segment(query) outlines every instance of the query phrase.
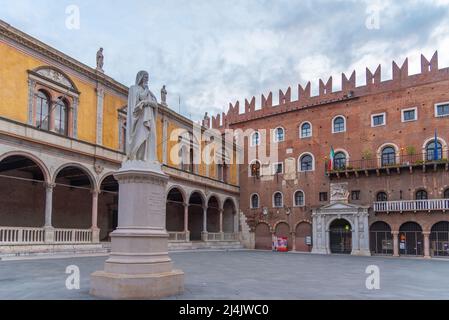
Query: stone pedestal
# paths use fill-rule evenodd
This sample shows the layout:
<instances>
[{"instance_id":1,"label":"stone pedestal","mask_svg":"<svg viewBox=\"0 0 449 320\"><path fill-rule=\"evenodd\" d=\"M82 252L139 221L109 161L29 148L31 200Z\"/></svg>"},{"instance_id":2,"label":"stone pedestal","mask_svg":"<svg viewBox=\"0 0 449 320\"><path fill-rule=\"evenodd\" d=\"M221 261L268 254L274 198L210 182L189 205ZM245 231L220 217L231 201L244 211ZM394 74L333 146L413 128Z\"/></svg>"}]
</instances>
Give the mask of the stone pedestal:
<instances>
[{"instance_id":1,"label":"stone pedestal","mask_svg":"<svg viewBox=\"0 0 449 320\"><path fill-rule=\"evenodd\" d=\"M166 230L166 198L165 191L168 178L161 170L160 164L146 164L142 162L127 162L115 176L119 184L119 204L118 229L111 234L112 250L109 258L105 263L104 271L95 272L91 276L91 294L102 298L123 299L157 299L182 293L184 289L184 273L179 270L173 270L172 262L168 255L168 234Z\"/></svg>"}]
</instances>

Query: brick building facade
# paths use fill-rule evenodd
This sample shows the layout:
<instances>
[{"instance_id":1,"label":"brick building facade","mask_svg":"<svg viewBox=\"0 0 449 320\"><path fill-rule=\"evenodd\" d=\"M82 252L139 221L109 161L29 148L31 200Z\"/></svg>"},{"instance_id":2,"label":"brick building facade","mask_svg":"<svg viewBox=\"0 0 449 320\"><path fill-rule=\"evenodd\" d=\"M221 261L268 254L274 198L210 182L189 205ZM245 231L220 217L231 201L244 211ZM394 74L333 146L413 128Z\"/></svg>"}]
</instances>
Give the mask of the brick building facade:
<instances>
[{"instance_id":1,"label":"brick building facade","mask_svg":"<svg viewBox=\"0 0 449 320\"><path fill-rule=\"evenodd\" d=\"M262 95L260 104L256 109L256 99L245 100L244 113L240 114L239 102L230 105L229 111L211 119L211 127L221 130L241 129L245 137L245 158L240 170L240 207L246 217L253 236L253 248L271 249L272 235L288 237L290 250L336 253L432 256L445 256L449 254L449 170L448 153L449 129L449 68L438 69L438 53L429 60L421 56L421 73L409 76L407 59L401 67L393 61L392 80L382 81L380 65L374 73L367 69L365 86L356 86L356 72L349 77L342 75L342 90L334 93L331 78L326 82L319 80L319 95L311 97L311 84L298 87L298 99L293 101L291 88L279 92L279 103L273 106L273 94ZM273 144L278 154L275 158L261 160Z\"/></svg>"}]
</instances>

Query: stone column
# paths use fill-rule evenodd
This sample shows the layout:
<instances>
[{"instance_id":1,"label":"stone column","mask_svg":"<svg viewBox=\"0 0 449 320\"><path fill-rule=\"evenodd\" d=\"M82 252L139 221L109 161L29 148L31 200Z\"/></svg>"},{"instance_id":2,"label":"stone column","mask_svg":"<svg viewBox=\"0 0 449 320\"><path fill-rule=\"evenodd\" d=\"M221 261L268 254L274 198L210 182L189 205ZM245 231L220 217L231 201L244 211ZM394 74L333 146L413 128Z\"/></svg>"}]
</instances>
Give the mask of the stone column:
<instances>
[{"instance_id":1,"label":"stone column","mask_svg":"<svg viewBox=\"0 0 449 320\"><path fill-rule=\"evenodd\" d=\"M294 232L291 233L292 245L292 251L296 251L296 233Z\"/></svg>"},{"instance_id":2,"label":"stone column","mask_svg":"<svg viewBox=\"0 0 449 320\"><path fill-rule=\"evenodd\" d=\"M219 209L219 231L221 234L221 238L222 242L224 240L223 223L223 217L224 209Z\"/></svg>"},{"instance_id":3,"label":"stone column","mask_svg":"<svg viewBox=\"0 0 449 320\"><path fill-rule=\"evenodd\" d=\"M424 240L424 258L429 259L431 258L430 251L430 232L423 232Z\"/></svg>"},{"instance_id":4,"label":"stone column","mask_svg":"<svg viewBox=\"0 0 449 320\"><path fill-rule=\"evenodd\" d=\"M123 299L157 299L181 293L184 289L184 273L179 270L174 270L172 262L168 254L168 240L169 236L166 229L166 185L169 177L162 172L160 163L148 164L142 161L129 161L114 175L120 185L119 192L119 203L118 228L111 235L111 240L112 247L109 259L105 262L104 271L97 271L91 275L91 294L102 298Z\"/></svg>"},{"instance_id":5,"label":"stone column","mask_svg":"<svg viewBox=\"0 0 449 320\"><path fill-rule=\"evenodd\" d=\"M188 242L190 241L190 237L189 224L188 225L189 219L189 215L188 213L189 209L189 205L185 203L184 204L184 230L186 238L186 242Z\"/></svg>"},{"instance_id":6,"label":"stone column","mask_svg":"<svg viewBox=\"0 0 449 320\"><path fill-rule=\"evenodd\" d=\"M52 225L52 215L53 195L53 191L56 185L57 184L51 183L46 183L44 184L46 191L45 213L45 223L44 227L45 231L45 242L48 243L53 243L54 241L54 228Z\"/></svg>"},{"instance_id":7,"label":"stone column","mask_svg":"<svg viewBox=\"0 0 449 320\"><path fill-rule=\"evenodd\" d=\"M98 227L98 201L99 191L95 190L91 190L92 198L92 227L91 225L92 233L92 242L95 243L99 243L100 241L99 237L100 235L100 230Z\"/></svg>"},{"instance_id":8,"label":"stone column","mask_svg":"<svg viewBox=\"0 0 449 320\"><path fill-rule=\"evenodd\" d=\"M393 256L395 257L399 257L399 231L392 231L393 241Z\"/></svg>"},{"instance_id":9,"label":"stone column","mask_svg":"<svg viewBox=\"0 0 449 320\"><path fill-rule=\"evenodd\" d=\"M207 223L207 207L204 207L203 210L203 226L202 237L202 241L206 241L208 240Z\"/></svg>"}]
</instances>

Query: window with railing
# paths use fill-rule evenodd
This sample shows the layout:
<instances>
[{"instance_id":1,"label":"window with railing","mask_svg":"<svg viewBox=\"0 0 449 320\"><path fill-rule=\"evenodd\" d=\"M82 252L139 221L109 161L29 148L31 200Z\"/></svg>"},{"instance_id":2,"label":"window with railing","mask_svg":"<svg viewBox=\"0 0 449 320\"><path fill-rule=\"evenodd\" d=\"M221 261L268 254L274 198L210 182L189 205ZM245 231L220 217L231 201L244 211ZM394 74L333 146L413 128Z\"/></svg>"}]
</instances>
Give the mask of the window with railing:
<instances>
[{"instance_id":1,"label":"window with railing","mask_svg":"<svg viewBox=\"0 0 449 320\"><path fill-rule=\"evenodd\" d=\"M334 169L337 170L341 170L346 168L346 157L345 153L341 152L337 152L334 157Z\"/></svg>"},{"instance_id":2,"label":"window with railing","mask_svg":"<svg viewBox=\"0 0 449 320\"><path fill-rule=\"evenodd\" d=\"M426 157L427 161L431 161L440 160L443 158L443 150L442 145L440 142L434 143L436 142L430 142L426 147Z\"/></svg>"},{"instance_id":3,"label":"window with railing","mask_svg":"<svg viewBox=\"0 0 449 320\"><path fill-rule=\"evenodd\" d=\"M384 166L396 165L396 152L394 148L392 147L385 147L382 151L381 165Z\"/></svg>"},{"instance_id":4,"label":"window with railing","mask_svg":"<svg viewBox=\"0 0 449 320\"><path fill-rule=\"evenodd\" d=\"M376 198L377 201L380 202L384 202L388 201L388 197L387 193L383 192L378 192Z\"/></svg>"},{"instance_id":5,"label":"window with railing","mask_svg":"<svg viewBox=\"0 0 449 320\"><path fill-rule=\"evenodd\" d=\"M428 200L428 194L426 190L418 190L416 193L416 200Z\"/></svg>"}]
</instances>

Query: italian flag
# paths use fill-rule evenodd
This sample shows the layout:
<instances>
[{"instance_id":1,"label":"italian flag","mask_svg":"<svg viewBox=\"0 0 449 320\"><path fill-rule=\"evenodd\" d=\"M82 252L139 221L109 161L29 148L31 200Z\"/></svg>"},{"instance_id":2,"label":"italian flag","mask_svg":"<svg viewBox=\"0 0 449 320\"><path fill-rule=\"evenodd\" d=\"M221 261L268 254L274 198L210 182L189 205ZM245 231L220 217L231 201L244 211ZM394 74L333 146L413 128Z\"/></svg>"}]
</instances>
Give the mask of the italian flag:
<instances>
[{"instance_id":1,"label":"italian flag","mask_svg":"<svg viewBox=\"0 0 449 320\"><path fill-rule=\"evenodd\" d=\"M333 148L331 145L331 149L329 157L328 167L328 171L332 171L334 168L334 159L335 153Z\"/></svg>"}]
</instances>

